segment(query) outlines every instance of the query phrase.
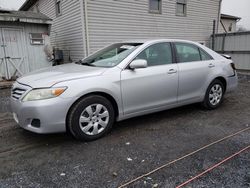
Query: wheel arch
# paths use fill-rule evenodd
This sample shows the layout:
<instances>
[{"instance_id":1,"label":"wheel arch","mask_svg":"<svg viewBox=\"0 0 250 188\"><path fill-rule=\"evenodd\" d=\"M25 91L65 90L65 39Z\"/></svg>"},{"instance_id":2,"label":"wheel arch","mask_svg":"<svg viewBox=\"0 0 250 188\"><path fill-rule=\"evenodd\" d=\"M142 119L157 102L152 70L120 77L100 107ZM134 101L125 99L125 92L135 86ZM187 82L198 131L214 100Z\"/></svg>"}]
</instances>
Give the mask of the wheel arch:
<instances>
[{"instance_id":1,"label":"wheel arch","mask_svg":"<svg viewBox=\"0 0 250 188\"><path fill-rule=\"evenodd\" d=\"M216 79L221 81L223 84L224 88L224 92L226 92L227 87L227 83L226 79L222 76L219 76L214 79L215 81Z\"/></svg>"},{"instance_id":2,"label":"wheel arch","mask_svg":"<svg viewBox=\"0 0 250 188\"><path fill-rule=\"evenodd\" d=\"M105 92L97 91L93 92L91 92L83 95L76 100L75 100L73 104L71 104L71 105L67 112L66 119L66 129L68 132L68 122L69 114L72 109L77 102L86 97L94 95L101 96L109 100L111 103L114 109L115 114L115 118L117 118L119 114L119 108L117 102L113 96Z\"/></svg>"}]
</instances>

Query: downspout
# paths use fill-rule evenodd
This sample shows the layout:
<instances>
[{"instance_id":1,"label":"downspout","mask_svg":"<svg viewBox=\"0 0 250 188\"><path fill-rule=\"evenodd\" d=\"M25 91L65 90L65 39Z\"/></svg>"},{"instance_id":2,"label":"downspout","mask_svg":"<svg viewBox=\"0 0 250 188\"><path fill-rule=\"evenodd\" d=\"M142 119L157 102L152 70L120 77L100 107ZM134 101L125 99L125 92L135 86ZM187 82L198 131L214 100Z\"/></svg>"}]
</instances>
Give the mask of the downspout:
<instances>
[{"instance_id":1,"label":"downspout","mask_svg":"<svg viewBox=\"0 0 250 188\"><path fill-rule=\"evenodd\" d=\"M82 33L83 43L83 47L84 57L88 56L87 55L87 48L85 44L84 44L86 41L85 29L85 25L84 16L85 18L84 13L84 6L83 2L84 4L83 0L79 0L80 6L81 25Z\"/></svg>"},{"instance_id":2,"label":"downspout","mask_svg":"<svg viewBox=\"0 0 250 188\"><path fill-rule=\"evenodd\" d=\"M217 24L216 33L218 33L220 20L221 14L221 8L222 0L220 0L219 3L218 13Z\"/></svg>"},{"instance_id":3,"label":"downspout","mask_svg":"<svg viewBox=\"0 0 250 188\"><path fill-rule=\"evenodd\" d=\"M88 0L85 0L84 2L84 6L85 20L85 31L86 37L85 35L86 39L86 56L88 56L90 51L89 42L89 36L88 21Z\"/></svg>"}]
</instances>

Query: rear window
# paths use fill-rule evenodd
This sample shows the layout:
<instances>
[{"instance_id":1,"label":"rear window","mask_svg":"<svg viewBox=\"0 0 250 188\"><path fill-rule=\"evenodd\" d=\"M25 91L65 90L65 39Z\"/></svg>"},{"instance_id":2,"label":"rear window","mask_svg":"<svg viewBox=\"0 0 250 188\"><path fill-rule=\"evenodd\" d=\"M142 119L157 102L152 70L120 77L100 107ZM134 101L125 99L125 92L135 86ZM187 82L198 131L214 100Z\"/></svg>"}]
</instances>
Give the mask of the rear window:
<instances>
[{"instance_id":1,"label":"rear window","mask_svg":"<svg viewBox=\"0 0 250 188\"><path fill-rule=\"evenodd\" d=\"M206 52L202 49L195 45L187 43L175 43L176 48L177 58L179 63L188 62L203 61L212 60L213 58Z\"/></svg>"},{"instance_id":2,"label":"rear window","mask_svg":"<svg viewBox=\"0 0 250 188\"><path fill-rule=\"evenodd\" d=\"M176 50L178 59L178 62L187 62L200 61L201 59L199 49L197 46L191 44L183 43L176 43L175 46L176 46Z\"/></svg>"},{"instance_id":3,"label":"rear window","mask_svg":"<svg viewBox=\"0 0 250 188\"><path fill-rule=\"evenodd\" d=\"M198 49L200 50L201 59L204 61L208 60L212 60L213 58L203 50L202 49Z\"/></svg>"}]
</instances>

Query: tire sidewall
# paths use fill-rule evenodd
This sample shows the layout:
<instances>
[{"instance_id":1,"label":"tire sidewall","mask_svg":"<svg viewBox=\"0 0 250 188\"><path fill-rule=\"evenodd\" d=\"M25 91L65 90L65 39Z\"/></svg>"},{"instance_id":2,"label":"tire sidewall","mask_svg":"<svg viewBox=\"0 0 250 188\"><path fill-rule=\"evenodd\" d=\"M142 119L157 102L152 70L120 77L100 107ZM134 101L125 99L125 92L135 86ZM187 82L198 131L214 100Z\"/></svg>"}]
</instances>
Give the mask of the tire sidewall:
<instances>
[{"instance_id":1,"label":"tire sidewall","mask_svg":"<svg viewBox=\"0 0 250 188\"><path fill-rule=\"evenodd\" d=\"M78 139L88 141L95 140L103 136L108 133L111 129L114 122L114 120L115 116L113 107L110 101L105 98L101 96L89 96L87 97L86 97L77 102L72 109L69 115L69 119L68 123L69 129L73 136ZM107 109L109 113L109 121L105 129L100 133L96 135L88 135L83 132L80 127L79 123L79 119L83 111L86 107L91 105L94 104L98 104L96 103L104 105Z\"/></svg>"},{"instance_id":2,"label":"tire sidewall","mask_svg":"<svg viewBox=\"0 0 250 188\"><path fill-rule=\"evenodd\" d=\"M215 109L219 107L223 101L224 94L225 92L225 88L223 84L220 80L216 79L215 80L211 82L207 89L204 101L204 106L209 109ZM215 85L218 84L221 86L222 90L222 94L220 102L215 105L211 104L209 99L209 95L211 88Z\"/></svg>"}]
</instances>

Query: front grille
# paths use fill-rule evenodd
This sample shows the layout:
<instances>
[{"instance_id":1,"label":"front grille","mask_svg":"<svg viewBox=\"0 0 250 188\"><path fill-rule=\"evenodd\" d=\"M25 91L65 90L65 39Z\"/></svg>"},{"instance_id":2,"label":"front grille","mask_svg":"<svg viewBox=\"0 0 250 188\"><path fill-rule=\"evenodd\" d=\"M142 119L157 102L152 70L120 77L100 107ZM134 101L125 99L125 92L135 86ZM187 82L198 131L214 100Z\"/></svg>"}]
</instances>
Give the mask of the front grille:
<instances>
[{"instance_id":1,"label":"front grille","mask_svg":"<svg viewBox=\"0 0 250 188\"><path fill-rule=\"evenodd\" d=\"M19 100L23 95L26 91L26 89L15 87L17 88L13 88L11 92L12 99L13 98L17 100Z\"/></svg>"}]
</instances>

